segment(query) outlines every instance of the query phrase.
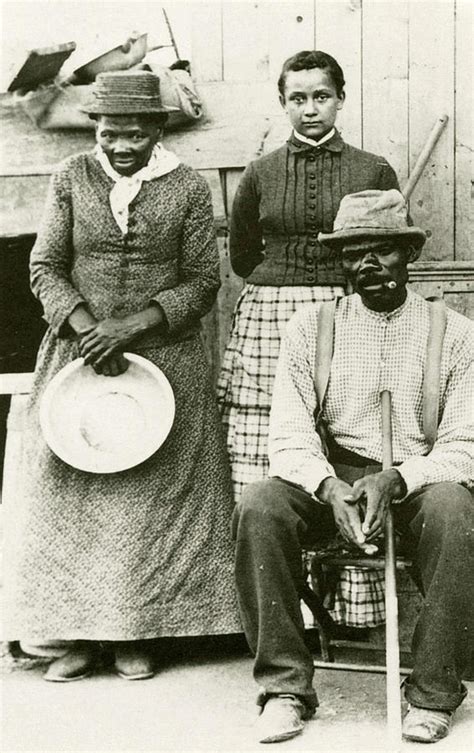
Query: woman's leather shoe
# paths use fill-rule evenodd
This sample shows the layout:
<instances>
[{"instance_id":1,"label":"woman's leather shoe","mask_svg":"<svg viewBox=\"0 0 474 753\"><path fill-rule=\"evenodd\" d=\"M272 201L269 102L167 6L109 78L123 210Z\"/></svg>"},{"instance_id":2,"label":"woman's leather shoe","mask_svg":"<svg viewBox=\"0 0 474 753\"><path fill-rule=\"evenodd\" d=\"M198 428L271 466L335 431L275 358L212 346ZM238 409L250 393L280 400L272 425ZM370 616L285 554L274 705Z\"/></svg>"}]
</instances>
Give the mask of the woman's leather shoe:
<instances>
[{"instance_id":1,"label":"woman's leather shoe","mask_svg":"<svg viewBox=\"0 0 474 753\"><path fill-rule=\"evenodd\" d=\"M131 641L129 642L117 643L115 647L115 669L117 673L122 679L131 680L141 680L148 679L154 676L154 664L150 655L143 647L139 641Z\"/></svg>"},{"instance_id":2,"label":"woman's leather shoe","mask_svg":"<svg viewBox=\"0 0 474 753\"><path fill-rule=\"evenodd\" d=\"M98 647L95 643L87 641L79 642L70 649L66 654L52 662L49 667L44 676L44 680L52 682L71 682L83 679L91 675L96 667L99 653Z\"/></svg>"}]
</instances>

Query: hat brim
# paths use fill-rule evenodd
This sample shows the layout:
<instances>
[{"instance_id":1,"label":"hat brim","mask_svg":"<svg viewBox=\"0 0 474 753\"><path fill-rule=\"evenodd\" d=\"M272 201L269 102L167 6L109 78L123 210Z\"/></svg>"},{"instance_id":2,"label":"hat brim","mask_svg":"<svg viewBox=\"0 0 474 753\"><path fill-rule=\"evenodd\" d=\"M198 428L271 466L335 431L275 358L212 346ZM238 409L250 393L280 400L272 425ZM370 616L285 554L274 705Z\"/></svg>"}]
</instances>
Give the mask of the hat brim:
<instances>
[{"instance_id":1,"label":"hat brim","mask_svg":"<svg viewBox=\"0 0 474 753\"><path fill-rule=\"evenodd\" d=\"M153 107L142 106L110 105L106 104L100 105L92 102L89 106L87 103L79 107L81 111L89 115L140 115L163 114L180 111L178 107L174 107L162 105Z\"/></svg>"},{"instance_id":2,"label":"hat brim","mask_svg":"<svg viewBox=\"0 0 474 753\"><path fill-rule=\"evenodd\" d=\"M406 230L396 230L389 228L353 228L334 232L329 234L319 233L318 237L318 241L327 246L334 248L339 248L347 243L365 239L386 238L402 238L412 244L419 254L426 240L426 234L421 228L415 227L407 227Z\"/></svg>"},{"instance_id":3,"label":"hat brim","mask_svg":"<svg viewBox=\"0 0 474 753\"><path fill-rule=\"evenodd\" d=\"M61 369L48 384L41 399L39 417L43 436L50 449L62 460L71 466L85 472L106 474L124 471L143 462L158 450L166 439L173 425L175 413L175 402L172 388L164 373L153 363L141 356L128 352L123 354L129 363L128 371L112 379L95 373L91 366L85 366L82 357L74 360Z\"/></svg>"}]
</instances>

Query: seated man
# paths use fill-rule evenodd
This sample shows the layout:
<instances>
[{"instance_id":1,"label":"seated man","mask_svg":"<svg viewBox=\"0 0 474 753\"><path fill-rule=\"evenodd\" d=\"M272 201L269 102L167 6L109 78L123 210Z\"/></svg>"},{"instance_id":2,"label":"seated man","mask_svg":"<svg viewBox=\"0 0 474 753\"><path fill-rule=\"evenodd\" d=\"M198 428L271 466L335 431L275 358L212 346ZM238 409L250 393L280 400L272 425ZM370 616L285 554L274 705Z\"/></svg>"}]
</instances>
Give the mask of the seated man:
<instances>
[{"instance_id":1,"label":"seated man","mask_svg":"<svg viewBox=\"0 0 474 753\"><path fill-rule=\"evenodd\" d=\"M274 390L270 426L270 479L248 486L233 516L236 543L236 576L242 620L249 645L255 654L254 676L260 687L259 741L276 742L298 735L319 704L312 686L313 659L305 644L299 594L302 547L327 539L339 531L347 541L370 553L374 539L382 533L387 506L393 501L396 528L409 544L424 598L413 639L414 668L405 686L409 709L403 723L403 735L410 740L433 742L447 735L453 713L466 695L461 676L469 661L473 635L474 503L468 487L473 468L472 391L472 324L467 318L449 309L440 362L439 423L435 445L429 443L423 432L423 379L432 304L407 288L407 264L418 257L425 239L422 229L407 226L404 199L397 190L355 193L342 199L333 232L319 238L342 255L344 269L356 292L338 301L334 323L334 352L322 411L317 402L313 377L318 331L318 307L309 306L292 317L282 346ZM380 391L391 390L394 468L380 469L382 454ZM314 424L318 412L326 428L328 455Z\"/></svg>"}]
</instances>

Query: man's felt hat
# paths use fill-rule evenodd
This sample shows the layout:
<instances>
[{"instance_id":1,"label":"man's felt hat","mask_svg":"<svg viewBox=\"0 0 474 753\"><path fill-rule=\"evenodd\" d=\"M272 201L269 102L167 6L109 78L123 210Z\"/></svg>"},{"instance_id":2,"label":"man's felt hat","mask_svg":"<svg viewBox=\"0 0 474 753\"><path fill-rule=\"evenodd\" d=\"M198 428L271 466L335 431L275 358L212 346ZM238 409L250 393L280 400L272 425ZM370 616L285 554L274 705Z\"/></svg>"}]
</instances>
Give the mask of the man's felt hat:
<instances>
[{"instance_id":1,"label":"man's felt hat","mask_svg":"<svg viewBox=\"0 0 474 753\"><path fill-rule=\"evenodd\" d=\"M397 189L384 190L367 190L347 195L342 198L335 220L332 233L319 233L318 240L326 246L340 248L347 244L365 240L373 240L387 238L400 239L413 246L419 256L423 245L426 240L426 234L421 228L407 225L407 207L403 196Z\"/></svg>"},{"instance_id":2,"label":"man's felt hat","mask_svg":"<svg viewBox=\"0 0 474 753\"><path fill-rule=\"evenodd\" d=\"M163 105L160 93L160 79L152 72L140 70L106 72L98 74L92 89L92 97L85 103L81 109L91 115L132 115L165 113L175 111L179 108Z\"/></svg>"}]
</instances>

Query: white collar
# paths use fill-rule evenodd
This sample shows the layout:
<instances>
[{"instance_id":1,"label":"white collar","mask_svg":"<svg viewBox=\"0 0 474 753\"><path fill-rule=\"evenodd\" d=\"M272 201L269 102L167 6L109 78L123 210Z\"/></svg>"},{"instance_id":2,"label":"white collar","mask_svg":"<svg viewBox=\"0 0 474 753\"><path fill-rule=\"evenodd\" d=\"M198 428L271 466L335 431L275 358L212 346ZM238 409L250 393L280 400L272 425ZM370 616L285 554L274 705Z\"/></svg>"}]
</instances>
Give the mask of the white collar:
<instances>
[{"instance_id":1,"label":"white collar","mask_svg":"<svg viewBox=\"0 0 474 753\"><path fill-rule=\"evenodd\" d=\"M335 132L334 126L328 133L324 135L321 139L317 140L311 139L299 133L293 128L293 134L296 139L306 144L313 146L319 146L324 143L330 140L334 136Z\"/></svg>"}]
</instances>

